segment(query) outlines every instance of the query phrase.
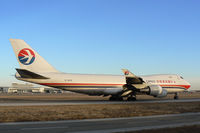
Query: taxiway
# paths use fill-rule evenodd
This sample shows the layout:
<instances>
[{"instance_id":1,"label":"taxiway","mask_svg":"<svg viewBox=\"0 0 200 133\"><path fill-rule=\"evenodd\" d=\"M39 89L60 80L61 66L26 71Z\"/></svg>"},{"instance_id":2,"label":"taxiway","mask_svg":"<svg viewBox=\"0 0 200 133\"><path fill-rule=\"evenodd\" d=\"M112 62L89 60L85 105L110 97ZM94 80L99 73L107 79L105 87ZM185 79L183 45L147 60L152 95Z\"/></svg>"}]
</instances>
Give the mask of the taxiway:
<instances>
[{"instance_id":1,"label":"taxiway","mask_svg":"<svg viewBox=\"0 0 200 133\"><path fill-rule=\"evenodd\" d=\"M19 133L28 133L26 132L33 133L54 133L65 132L70 133L68 132L79 133L100 133L98 132L105 133L117 132L132 131L137 131L147 129L156 129L161 128L178 127L183 126L196 125L200 124L200 112L198 113L190 113L178 114L162 115L152 116L136 117L120 118L100 119L78 120L57 121L43 122L26 122L8 123L4 123L0 124L0 131L4 133L14 133L12 132Z\"/></svg>"},{"instance_id":2,"label":"taxiway","mask_svg":"<svg viewBox=\"0 0 200 133\"><path fill-rule=\"evenodd\" d=\"M58 101L60 102L56 101L31 101L15 102L8 102L0 103L0 106L39 106L48 105L46 106L51 105L79 105L96 104L125 104L142 103L169 103L180 102L178 103L185 102L200 102L200 99L185 99L175 100L171 99L173 100L146 100L130 101L113 101L97 100L74 100L72 101L73 100Z\"/></svg>"}]
</instances>

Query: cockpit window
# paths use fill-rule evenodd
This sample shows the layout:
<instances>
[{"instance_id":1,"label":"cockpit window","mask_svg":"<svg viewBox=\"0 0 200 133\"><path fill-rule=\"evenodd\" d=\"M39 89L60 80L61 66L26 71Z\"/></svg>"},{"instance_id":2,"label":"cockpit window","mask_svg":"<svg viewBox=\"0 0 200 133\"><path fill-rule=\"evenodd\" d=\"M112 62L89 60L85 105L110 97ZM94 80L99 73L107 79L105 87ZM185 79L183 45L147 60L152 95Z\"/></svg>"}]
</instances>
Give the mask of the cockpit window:
<instances>
[{"instance_id":1,"label":"cockpit window","mask_svg":"<svg viewBox=\"0 0 200 133\"><path fill-rule=\"evenodd\" d=\"M179 77L182 79L183 79L183 77Z\"/></svg>"}]
</instances>

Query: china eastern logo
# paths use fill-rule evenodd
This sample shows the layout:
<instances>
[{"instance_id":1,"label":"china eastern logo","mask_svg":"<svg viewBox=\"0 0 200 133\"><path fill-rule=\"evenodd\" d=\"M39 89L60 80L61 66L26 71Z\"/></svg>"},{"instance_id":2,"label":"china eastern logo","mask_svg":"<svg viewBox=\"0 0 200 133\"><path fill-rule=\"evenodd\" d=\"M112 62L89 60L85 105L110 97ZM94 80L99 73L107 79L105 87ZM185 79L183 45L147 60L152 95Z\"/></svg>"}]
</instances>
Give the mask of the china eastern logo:
<instances>
[{"instance_id":1,"label":"china eastern logo","mask_svg":"<svg viewBox=\"0 0 200 133\"><path fill-rule=\"evenodd\" d=\"M35 59L35 55L33 51L31 49L25 48L21 50L18 55L18 58L21 63L25 65L29 65L33 63Z\"/></svg>"},{"instance_id":2,"label":"china eastern logo","mask_svg":"<svg viewBox=\"0 0 200 133\"><path fill-rule=\"evenodd\" d=\"M129 71L125 71L124 73L125 75L129 75Z\"/></svg>"}]
</instances>

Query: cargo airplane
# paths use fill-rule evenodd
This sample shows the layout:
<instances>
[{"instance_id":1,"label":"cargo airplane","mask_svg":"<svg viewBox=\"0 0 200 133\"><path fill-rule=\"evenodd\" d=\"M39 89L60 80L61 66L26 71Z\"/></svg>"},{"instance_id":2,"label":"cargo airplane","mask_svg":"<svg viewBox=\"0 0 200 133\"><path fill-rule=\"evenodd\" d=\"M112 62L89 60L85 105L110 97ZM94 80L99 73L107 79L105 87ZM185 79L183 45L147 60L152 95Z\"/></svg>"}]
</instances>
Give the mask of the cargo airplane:
<instances>
[{"instance_id":1,"label":"cargo airplane","mask_svg":"<svg viewBox=\"0 0 200 133\"><path fill-rule=\"evenodd\" d=\"M109 100L114 101L120 101L124 99L129 100L127 101L132 101L136 100L136 95L142 94L156 97L161 98L167 96L167 94L175 94L173 99L178 99L178 93L186 90L190 88L190 84L179 75L173 75L169 74L161 75L137 76L132 73L126 69L122 69L124 75L105 75L83 74L79 74L63 73L58 71L53 67L43 58L27 44L24 40L16 39L10 39L14 52L20 65L20 68L16 68L16 72L15 77L20 80L37 84L69 91L91 95L95 95L110 96Z\"/></svg>"}]
</instances>

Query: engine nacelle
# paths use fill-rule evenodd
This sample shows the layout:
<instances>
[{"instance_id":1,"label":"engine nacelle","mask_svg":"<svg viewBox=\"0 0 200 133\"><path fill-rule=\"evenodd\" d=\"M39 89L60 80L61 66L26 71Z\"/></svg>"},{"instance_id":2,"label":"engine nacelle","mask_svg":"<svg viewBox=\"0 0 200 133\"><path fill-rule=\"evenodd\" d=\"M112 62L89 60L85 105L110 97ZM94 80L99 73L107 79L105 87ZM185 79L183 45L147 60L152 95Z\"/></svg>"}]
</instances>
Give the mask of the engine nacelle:
<instances>
[{"instance_id":1,"label":"engine nacelle","mask_svg":"<svg viewBox=\"0 0 200 133\"><path fill-rule=\"evenodd\" d=\"M148 94L152 96L160 98L163 97L167 96L167 90L162 88L161 86L157 85L151 85L150 87L149 85L149 90Z\"/></svg>"}]
</instances>

